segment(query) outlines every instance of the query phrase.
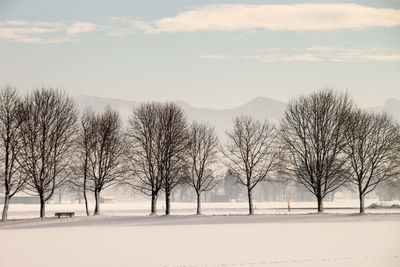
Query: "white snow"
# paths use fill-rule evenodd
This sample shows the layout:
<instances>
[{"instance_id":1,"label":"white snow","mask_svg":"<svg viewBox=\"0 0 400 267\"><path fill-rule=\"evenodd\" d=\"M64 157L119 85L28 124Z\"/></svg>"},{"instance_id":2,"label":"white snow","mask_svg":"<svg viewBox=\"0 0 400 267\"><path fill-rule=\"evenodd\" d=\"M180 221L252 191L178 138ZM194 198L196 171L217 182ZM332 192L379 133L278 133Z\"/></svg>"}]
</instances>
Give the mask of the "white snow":
<instances>
[{"instance_id":1,"label":"white snow","mask_svg":"<svg viewBox=\"0 0 400 267\"><path fill-rule=\"evenodd\" d=\"M400 266L400 214L389 214L347 215L327 214L323 215L309 214L309 215L199 216L117 216L79 217L63 219L47 218L42 221L36 219L12 220L6 223L0 223L1 250L0 267L24 266L161 266L381 266Z\"/></svg>"},{"instance_id":2,"label":"white snow","mask_svg":"<svg viewBox=\"0 0 400 267\"><path fill-rule=\"evenodd\" d=\"M194 216L196 203L172 203L172 216L146 216L149 212L149 202L108 203L101 205L102 216L86 217L83 204L50 204L46 205L47 217L44 221L38 220L39 205L28 205L16 204L10 205L9 222L0 224L0 267L29 266L61 266L244 266L400 266L400 209L368 209L365 216L358 215L358 201L346 201L326 202L325 207L334 209L326 209L326 214L321 215L315 214L315 209L301 209L288 212L286 202L275 203L263 202L255 203L257 216L247 216L247 202L217 203L203 203L204 216ZM73 218L55 219L54 211L73 211L78 215ZM292 208L315 208L315 203L300 202L291 204ZM159 214L163 214L163 201L158 201ZM376 200L369 200L368 205Z\"/></svg>"}]
</instances>

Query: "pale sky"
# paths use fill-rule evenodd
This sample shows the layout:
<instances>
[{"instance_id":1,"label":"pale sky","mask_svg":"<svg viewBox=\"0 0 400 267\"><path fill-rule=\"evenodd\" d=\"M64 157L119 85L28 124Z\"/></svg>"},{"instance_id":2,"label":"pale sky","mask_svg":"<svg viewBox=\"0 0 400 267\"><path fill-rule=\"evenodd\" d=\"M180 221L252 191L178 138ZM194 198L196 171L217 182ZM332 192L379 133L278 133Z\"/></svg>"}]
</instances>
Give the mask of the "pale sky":
<instances>
[{"instance_id":1,"label":"pale sky","mask_svg":"<svg viewBox=\"0 0 400 267\"><path fill-rule=\"evenodd\" d=\"M65 90L72 95L84 94L140 101L147 100L183 100L196 107L227 108L239 105L259 96L285 101L300 94L305 94L317 89L328 87L348 91L362 107L382 105L385 100L391 97L400 99L400 0L326 1L276 1L143 0L137 1L85 0L35 0L0 0L0 85L11 84L25 92L39 86L51 86Z\"/></svg>"}]
</instances>

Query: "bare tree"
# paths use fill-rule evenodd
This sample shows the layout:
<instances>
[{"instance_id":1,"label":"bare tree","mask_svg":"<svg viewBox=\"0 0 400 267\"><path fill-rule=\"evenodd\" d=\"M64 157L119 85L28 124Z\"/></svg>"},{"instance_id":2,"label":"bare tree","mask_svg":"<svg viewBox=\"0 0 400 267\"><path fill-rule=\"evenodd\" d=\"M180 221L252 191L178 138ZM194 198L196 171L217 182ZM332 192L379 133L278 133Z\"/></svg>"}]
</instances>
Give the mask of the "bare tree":
<instances>
[{"instance_id":1,"label":"bare tree","mask_svg":"<svg viewBox=\"0 0 400 267\"><path fill-rule=\"evenodd\" d=\"M129 121L129 127L127 133L128 140L130 140L129 152L127 154L131 163L130 170L137 179L129 184L145 194L152 197L151 208L151 214L156 214L156 204L159 192L163 188L165 192L166 204L165 214L170 214L170 195L173 188L178 184L183 183L186 173L185 159L188 143L188 138L186 120L182 110L175 103L153 103L141 104L137 109L135 109Z\"/></svg>"},{"instance_id":2,"label":"bare tree","mask_svg":"<svg viewBox=\"0 0 400 267\"><path fill-rule=\"evenodd\" d=\"M163 185L162 172L162 152L161 147L162 137L162 133L159 128L160 120L159 122L162 104L153 102L151 103L142 104L132 111L134 112L129 119L127 132L126 133L128 142L127 144L127 157L130 163L129 170L135 178L132 182L129 182L132 187L151 197L151 215L157 214L157 200Z\"/></svg>"},{"instance_id":3,"label":"bare tree","mask_svg":"<svg viewBox=\"0 0 400 267\"><path fill-rule=\"evenodd\" d=\"M369 113L359 110L353 111L346 130L347 142L344 150L348 157L349 161L349 168L351 172L351 177L350 181L356 185L358 189L360 202L360 213L365 213L364 199L367 194L371 192L382 182L400 175L399 132L399 126L391 117L384 113L378 114Z\"/></svg>"},{"instance_id":4,"label":"bare tree","mask_svg":"<svg viewBox=\"0 0 400 267\"><path fill-rule=\"evenodd\" d=\"M286 149L285 157L286 171L290 175L294 176L295 180L301 184L317 198L318 204L318 212L323 212L323 200L326 195L336 190L348 180L349 176L345 166L347 158L343 155L342 150L346 142L344 131L352 108L352 104L347 95L337 94L328 89L317 92L305 97L301 97L290 102L284 115L281 125L280 133Z\"/></svg>"},{"instance_id":5,"label":"bare tree","mask_svg":"<svg viewBox=\"0 0 400 267\"><path fill-rule=\"evenodd\" d=\"M40 218L45 217L45 203L53 196L54 190L64 183L68 176L72 150L77 118L75 105L71 99L65 94L57 90L42 88L34 91L24 99L23 108L23 114L25 118L21 125L21 153L18 160L27 179L27 189L38 194L40 199Z\"/></svg>"},{"instance_id":6,"label":"bare tree","mask_svg":"<svg viewBox=\"0 0 400 267\"><path fill-rule=\"evenodd\" d=\"M25 182L25 177L19 171L19 165L16 158L20 156L21 143L20 138L20 126L23 119L21 115L21 102L15 89L9 86L3 87L0 92L0 139L1 161L3 165L3 178L5 193L4 204L2 216L2 222L7 220L8 209L10 200L15 194L23 189Z\"/></svg>"},{"instance_id":7,"label":"bare tree","mask_svg":"<svg viewBox=\"0 0 400 267\"><path fill-rule=\"evenodd\" d=\"M88 121L88 127L93 139L90 143L90 147L88 155L88 171L87 175L91 182L90 189L94 192L95 198L95 208L94 215L100 215L100 194L102 190L119 182L123 178L124 172L124 159L123 161L124 150L123 133L119 113L107 106L103 113L94 115L94 118Z\"/></svg>"},{"instance_id":8,"label":"bare tree","mask_svg":"<svg viewBox=\"0 0 400 267\"><path fill-rule=\"evenodd\" d=\"M82 184L79 184L83 191L83 195L85 203L85 207L87 216L89 216L89 211L87 197L87 193L89 168L89 159L92 154L96 144L95 142L96 130L96 114L89 110L87 110L81 115L80 126L77 137L78 165L78 170L77 175L83 177Z\"/></svg>"},{"instance_id":9,"label":"bare tree","mask_svg":"<svg viewBox=\"0 0 400 267\"><path fill-rule=\"evenodd\" d=\"M280 150L276 143L276 133L274 127L266 121L262 122L254 119L249 116L243 115L233 119L234 126L232 131L226 132L228 139L225 149L221 150L228 161L229 166L232 175L236 177L238 183L242 185L246 186L247 190L249 206L249 215L254 214L252 195L252 191L259 182L267 180L269 174L278 166L279 160Z\"/></svg>"},{"instance_id":10,"label":"bare tree","mask_svg":"<svg viewBox=\"0 0 400 267\"><path fill-rule=\"evenodd\" d=\"M183 110L173 103L166 103L162 105L159 120L159 128L161 139L161 176L163 181L163 185L165 193L165 199L166 203L165 214L170 215L170 196L174 187L184 182L185 176L187 176L187 170L186 161L188 142L188 131L186 119L184 115Z\"/></svg>"},{"instance_id":11,"label":"bare tree","mask_svg":"<svg viewBox=\"0 0 400 267\"><path fill-rule=\"evenodd\" d=\"M197 197L197 214L201 215L201 193L208 191L215 187L217 181L213 172L212 169L218 161L218 139L214 128L204 123L193 122L190 127L189 132L189 137L188 158L190 174L187 180L188 184L195 189Z\"/></svg>"}]
</instances>

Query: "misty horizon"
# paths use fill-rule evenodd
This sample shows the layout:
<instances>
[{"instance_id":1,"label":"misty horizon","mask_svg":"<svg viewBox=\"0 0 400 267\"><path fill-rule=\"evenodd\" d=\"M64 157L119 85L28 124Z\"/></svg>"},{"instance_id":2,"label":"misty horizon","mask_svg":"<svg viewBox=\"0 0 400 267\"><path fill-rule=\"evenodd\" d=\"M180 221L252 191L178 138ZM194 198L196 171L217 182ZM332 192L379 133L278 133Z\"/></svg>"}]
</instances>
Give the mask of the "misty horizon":
<instances>
[{"instance_id":1,"label":"misty horizon","mask_svg":"<svg viewBox=\"0 0 400 267\"><path fill-rule=\"evenodd\" d=\"M232 109L254 102L258 100L270 100L287 104L292 99L302 95L296 95L289 99L285 101L280 100L276 99L266 96L257 96L249 100L243 102L235 106L224 108L217 108L209 106L197 106L190 103L190 102L183 99L169 99L162 101L157 101L152 99L144 100L140 101L135 99L126 99L114 97L108 97L97 95L93 95L77 94L75 95L71 95L72 98L98 98L103 100L107 100L136 103L159 102L174 102L179 103L181 102L190 106L194 108L203 109L227 110ZM367 109L379 107L384 105L393 101L400 101L400 98L394 97L389 96L384 102L380 103L376 103L376 105L369 106L365 106L361 105L360 106ZM349 96L358 104L359 104L356 98L351 95Z\"/></svg>"}]
</instances>

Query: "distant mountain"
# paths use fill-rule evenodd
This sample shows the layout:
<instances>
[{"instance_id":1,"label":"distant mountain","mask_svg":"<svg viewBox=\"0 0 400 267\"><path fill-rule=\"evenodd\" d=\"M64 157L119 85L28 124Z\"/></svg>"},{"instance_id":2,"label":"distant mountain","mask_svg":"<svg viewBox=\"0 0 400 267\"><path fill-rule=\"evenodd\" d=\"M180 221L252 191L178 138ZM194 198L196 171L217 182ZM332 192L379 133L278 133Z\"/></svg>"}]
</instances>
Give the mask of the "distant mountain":
<instances>
[{"instance_id":1,"label":"distant mountain","mask_svg":"<svg viewBox=\"0 0 400 267\"><path fill-rule=\"evenodd\" d=\"M390 98L383 104L385 105L370 108L366 109L368 110L376 112L382 112L382 111L386 112L390 114L400 122L400 99Z\"/></svg>"},{"instance_id":2,"label":"distant mountain","mask_svg":"<svg viewBox=\"0 0 400 267\"><path fill-rule=\"evenodd\" d=\"M134 107L136 107L139 103L135 101L124 100L118 99L109 98L105 98L94 96L79 95L74 97L74 99L77 104L79 109L83 112L87 107L96 112L103 111L106 106L108 105L120 112L121 117L124 122L126 122Z\"/></svg>"},{"instance_id":3,"label":"distant mountain","mask_svg":"<svg viewBox=\"0 0 400 267\"><path fill-rule=\"evenodd\" d=\"M194 120L208 122L216 128L217 134L223 137L225 130L232 128L232 119L238 115L245 114L261 120L266 119L273 123L277 123L281 117L285 109L286 105L284 102L278 101L263 97L258 97L251 101L238 107L231 109L219 109L197 108L190 105L182 101L175 101L185 112L189 120ZM92 96L87 96L79 95L74 98L80 110L90 107L93 111L101 111L108 105L119 111L124 122L126 122L134 107L136 107L139 103L135 101L131 101L116 99L104 98Z\"/></svg>"},{"instance_id":4,"label":"distant mountain","mask_svg":"<svg viewBox=\"0 0 400 267\"><path fill-rule=\"evenodd\" d=\"M182 101L177 102L185 111L189 119L199 121L208 122L212 125L214 125L219 136L224 136L224 132L232 127L232 119L236 116L244 114L249 115L260 120L268 119L271 123L277 123L281 117L286 107L285 103L267 98L259 97L251 101L238 107L230 109L217 109L197 108L193 107Z\"/></svg>"},{"instance_id":5,"label":"distant mountain","mask_svg":"<svg viewBox=\"0 0 400 267\"><path fill-rule=\"evenodd\" d=\"M249 115L260 120L267 119L271 122L277 124L282 116L286 107L286 103L268 98L264 97L257 97L251 101L235 108L229 109L220 109L198 108L192 106L183 101L176 101L177 104L182 107L190 121L193 120L208 122L212 125L214 125L219 136L224 138L224 132L232 127L232 120L235 116L243 114ZM79 95L74 98L81 111L89 107L95 111L101 111L108 105L120 112L123 121L126 122L134 107L135 107L140 103L135 101L88 96ZM391 114L400 121L400 99L389 98L384 105L370 108L366 110L378 112L385 111Z\"/></svg>"}]
</instances>

